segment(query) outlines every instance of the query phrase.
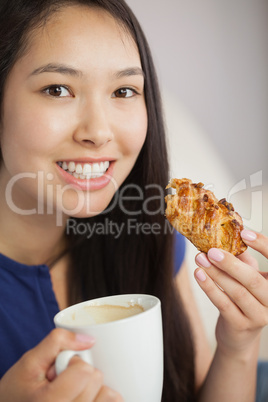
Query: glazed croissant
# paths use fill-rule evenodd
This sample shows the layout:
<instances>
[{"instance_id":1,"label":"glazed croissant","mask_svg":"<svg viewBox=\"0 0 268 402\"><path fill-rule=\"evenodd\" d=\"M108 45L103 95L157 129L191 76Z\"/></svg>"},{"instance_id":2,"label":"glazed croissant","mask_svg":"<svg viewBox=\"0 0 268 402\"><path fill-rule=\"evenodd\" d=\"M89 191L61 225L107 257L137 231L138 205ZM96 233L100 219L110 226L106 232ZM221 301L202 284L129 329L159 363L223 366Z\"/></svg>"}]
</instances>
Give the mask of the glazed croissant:
<instances>
[{"instance_id":1,"label":"glazed croissant","mask_svg":"<svg viewBox=\"0 0 268 402\"><path fill-rule=\"evenodd\" d=\"M189 239L200 251L207 252L210 248L215 247L223 249L237 256L246 250L247 247L242 240L240 233L243 228L243 224L242 219L238 213L234 211L232 204L223 199L219 201L212 192L203 188L203 183L192 183L192 180L185 179L171 179L170 183L167 188L171 187L177 190L175 195L169 194L165 198L167 204L166 213L166 217L176 230Z\"/></svg>"}]
</instances>

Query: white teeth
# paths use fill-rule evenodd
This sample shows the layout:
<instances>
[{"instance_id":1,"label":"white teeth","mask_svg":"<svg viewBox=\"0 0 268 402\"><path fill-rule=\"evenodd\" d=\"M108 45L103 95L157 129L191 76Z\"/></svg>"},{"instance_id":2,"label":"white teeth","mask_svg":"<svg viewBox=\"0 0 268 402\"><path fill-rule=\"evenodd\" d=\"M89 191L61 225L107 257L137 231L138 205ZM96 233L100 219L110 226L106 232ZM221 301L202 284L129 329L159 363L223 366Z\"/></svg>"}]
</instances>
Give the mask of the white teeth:
<instances>
[{"instance_id":1,"label":"white teeth","mask_svg":"<svg viewBox=\"0 0 268 402\"><path fill-rule=\"evenodd\" d=\"M75 172L76 167L74 162L69 162L68 167L69 172Z\"/></svg>"},{"instance_id":2,"label":"white teeth","mask_svg":"<svg viewBox=\"0 0 268 402\"><path fill-rule=\"evenodd\" d=\"M98 173L102 170L100 170L100 165L98 163L94 163L92 166L92 173Z\"/></svg>"},{"instance_id":3,"label":"white teeth","mask_svg":"<svg viewBox=\"0 0 268 402\"><path fill-rule=\"evenodd\" d=\"M89 175L91 172L91 165L89 164L85 164L83 168L83 175Z\"/></svg>"},{"instance_id":4,"label":"white teeth","mask_svg":"<svg viewBox=\"0 0 268 402\"><path fill-rule=\"evenodd\" d=\"M76 167L75 172L78 174L82 174L83 173L83 169L81 164L77 164Z\"/></svg>"},{"instance_id":5,"label":"white teeth","mask_svg":"<svg viewBox=\"0 0 268 402\"><path fill-rule=\"evenodd\" d=\"M77 163L77 165L74 161L68 162L63 161L65 162L58 162L59 166L64 170L71 174L76 178L89 180L92 179L100 177L105 174L110 165L110 162L108 161L97 163L90 164L85 162L84 166L82 163Z\"/></svg>"}]
</instances>

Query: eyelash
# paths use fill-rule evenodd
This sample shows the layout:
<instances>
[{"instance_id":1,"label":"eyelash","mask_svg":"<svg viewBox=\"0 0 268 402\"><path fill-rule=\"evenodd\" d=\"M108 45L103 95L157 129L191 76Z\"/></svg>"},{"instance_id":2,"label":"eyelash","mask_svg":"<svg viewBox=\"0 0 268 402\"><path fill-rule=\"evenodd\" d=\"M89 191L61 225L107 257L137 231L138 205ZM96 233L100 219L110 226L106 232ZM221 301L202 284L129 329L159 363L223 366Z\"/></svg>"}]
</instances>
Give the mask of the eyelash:
<instances>
[{"instance_id":1,"label":"eyelash","mask_svg":"<svg viewBox=\"0 0 268 402\"><path fill-rule=\"evenodd\" d=\"M137 95L139 95L139 92L133 88L129 87L122 87L113 92L112 96L113 98L115 97L114 94L119 91L131 91L135 94L134 95L125 97L123 96L118 96L118 98L131 98Z\"/></svg>"},{"instance_id":2,"label":"eyelash","mask_svg":"<svg viewBox=\"0 0 268 402\"><path fill-rule=\"evenodd\" d=\"M68 87L69 86L55 84L53 85L51 85L43 89L42 92L47 95L53 97L63 98L64 97L74 97L73 93L72 92ZM68 91L70 95L68 96L58 96L49 94L48 91L52 89L59 89L57 88L62 88Z\"/></svg>"},{"instance_id":3,"label":"eyelash","mask_svg":"<svg viewBox=\"0 0 268 402\"><path fill-rule=\"evenodd\" d=\"M58 84L54 84L42 89L42 93L46 94L47 96L56 97L54 98L74 97L74 95L68 86ZM126 92L129 91L133 92L134 94L130 96L116 96L119 98L128 99L126 98L131 98L137 95L139 95L139 92L133 88L129 87L122 87L113 92L112 97L112 98L116 98L115 94L120 91ZM60 89L58 88L62 88L68 91L70 95L68 96L59 96L50 94L49 91L54 89Z\"/></svg>"}]
</instances>

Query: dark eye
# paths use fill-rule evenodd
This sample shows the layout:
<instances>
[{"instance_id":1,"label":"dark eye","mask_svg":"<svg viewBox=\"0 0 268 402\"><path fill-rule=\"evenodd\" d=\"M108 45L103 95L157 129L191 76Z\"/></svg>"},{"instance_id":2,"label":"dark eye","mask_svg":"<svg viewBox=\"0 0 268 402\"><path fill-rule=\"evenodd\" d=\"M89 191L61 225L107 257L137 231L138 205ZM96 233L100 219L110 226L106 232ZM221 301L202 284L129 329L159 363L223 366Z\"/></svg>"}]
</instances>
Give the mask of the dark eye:
<instances>
[{"instance_id":1,"label":"dark eye","mask_svg":"<svg viewBox=\"0 0 268 402\"><path fill-rule=\"evenodd\" d=\"M67 87L60 85L53 85L43 90L45 91L42 91L48 95L55 97L68 97L73 96L70 92L70 91Z\"/></svg>"},{"instance_id":2,"label":"dark eye","mask_svg":"<svg viewBox=\"0 0 268 402\"><path fill-rule=\"evenodd\" d=\"M129 98L134 96L138 93L133 89L129 88L120 88L113 93L112 97L125 98Z\"/></svg>"}]
</instances>

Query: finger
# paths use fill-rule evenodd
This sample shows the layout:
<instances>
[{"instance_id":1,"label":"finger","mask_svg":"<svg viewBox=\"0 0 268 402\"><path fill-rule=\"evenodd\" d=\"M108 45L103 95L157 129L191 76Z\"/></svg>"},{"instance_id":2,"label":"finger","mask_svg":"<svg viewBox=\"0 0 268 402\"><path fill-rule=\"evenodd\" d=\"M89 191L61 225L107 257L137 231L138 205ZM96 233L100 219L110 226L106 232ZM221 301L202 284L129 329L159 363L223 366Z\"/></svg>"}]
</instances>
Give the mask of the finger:
<instances>
[{"instance_id":1,"label":"finger","mask_svg":"<svg viewBox=\"0 0 268 402\"><path fill-rule=\"evenodd\" d=\"M246 251L239 255L237 258L246 264L250 265L250 266L258 271L259 269L257 260L252 256L248 250L246 250Z\"/></svg>"},{"instance_id":2,"label":"finger","mask_svg":"<svg viewBox=\"0 0 268 402\"><path fill-rule=\"evenodd\" d=\"M114 402L123 402L123 399L121 395L110 388L103 386L101 389L100 393L97 396L95 401L93 402L109 402L107 401Z\"/></svg>"},{"instance_id":3,"label":"finger","mask_svg":"<svg viewBox=\"0 0 268 402\"><path fill-rule=\"evenodd\" d=\"M48 370L46 374L46 377L48 381L52 381L56 378L57 374L56 373L55 364L53 364Z\"/></svg>"},{"instance_id":4,"label":"finger","mask_svg":"<svg viewBox=\"0 0 268 402\"><path fill-rule=\"evenodd\" d=\"M203 269L197 268L194 273L197 281L199 285L206 294L211 301L219 311L226 321L230 323L237 322L238 319L241 318L241 312L237 306L231 301L227 294L222 291L216 284L207 274Z\"/></svg>"},{"instance_id":5,"label":"finger","mask_svg":"<svg viewBox=\"0 0 268 402\"><path fill-rule=\"evenodd\" d=\"M216 266L233 278L246 288L259 302L265 306L268 306L268 283L262 275L254 268L253 268L229 253L219 249L213 248L208 251L207 256L211 264Z\"/></svg>"},{"instance_id":6,"label":"finger","mask_svg":"<svg viewBox=\"0 0 268 402\"><path fill-rule=\"evenodd\" d=\"M236 304L244 315L252 321L255 322L260 316L264 317L268 316L266 307L263 306L243 285L220 269L212 265L205 270L207 274L225 293L230 298L232 302Z\"/></svg>"},{"instance_id":7,"label":"finger","mask_svg":"<svg viewBox=\"0 0 268 402\"><path fill-rule=\"evenodd\" d=\"M52 382L48 386L52 395L55 396L55 400L61 400L81 402L89 402L94 401L102 386L103 382L103 377L101 372L85 362L77 356L75 356L71 359L67 368Z\"/></svg>"},{"instance_id":8,"label":"finger","mask_svg":"<svg viewBox=\"0 0 268 402\"><path fill-rule=\"evenodd\" d=\"M87 349L93 346L95 342L94 338L86 335L78 334L59 328L54 330L42 341L33 349L28 354L35 354L35 361L39 362L40 367L46 371L53 365L56 357L60 351L69 349L74 350L82 350Z\"/></svg>"},{"instance_id":9,"label":"finger","mask_svg":"<svg viewBox=\"0 0 268 402\"><path fill-rule=\"evenodd\" d=\"M264 256L268 259L268 238L262 234L247 230L244 229L241 233L241 236L244 242L249 246L254 249L258 251Z\"/></svg>"}]
</instances>

